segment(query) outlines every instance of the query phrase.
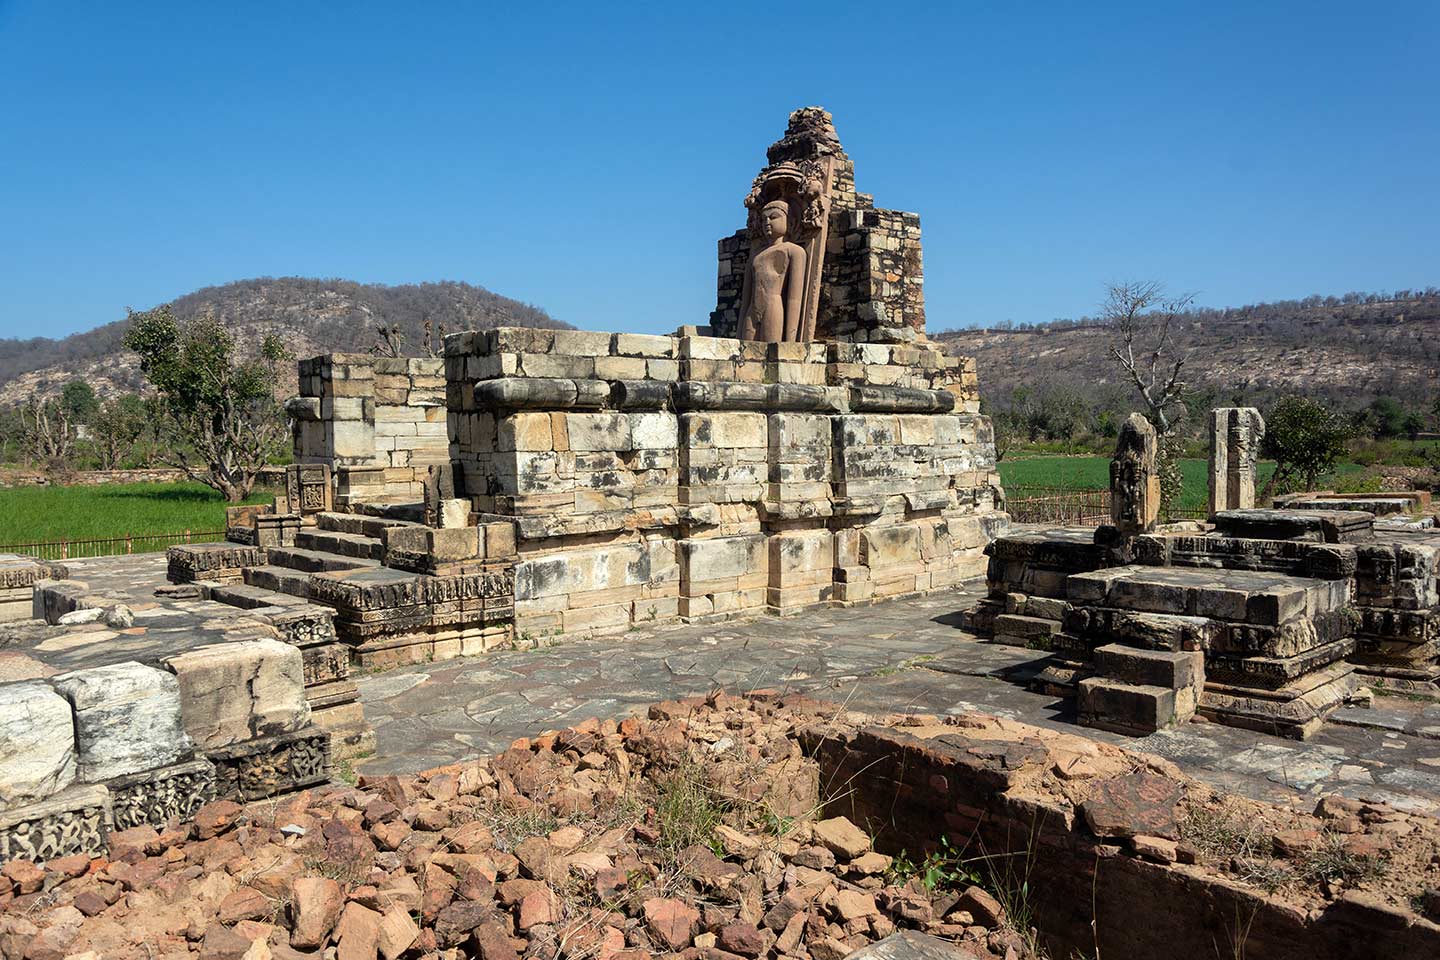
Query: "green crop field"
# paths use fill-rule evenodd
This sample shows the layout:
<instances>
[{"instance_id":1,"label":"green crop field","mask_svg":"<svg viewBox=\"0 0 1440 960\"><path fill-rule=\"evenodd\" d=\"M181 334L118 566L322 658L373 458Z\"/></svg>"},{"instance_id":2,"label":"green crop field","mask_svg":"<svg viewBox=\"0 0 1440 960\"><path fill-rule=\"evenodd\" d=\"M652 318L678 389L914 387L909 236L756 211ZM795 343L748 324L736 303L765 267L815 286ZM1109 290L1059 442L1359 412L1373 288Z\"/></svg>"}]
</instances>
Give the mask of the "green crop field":
<instances>
[{"instance_id":1,"label":"green crop field","mask_svg":"<svg viewBox=\"0 0 1440 960\"><path fill-rule=\"evenodd\" d=\"M224 528L225 499L217 492L199 483L137 483L94 486L65 486L19 487L0 490L0 545L30 542L121 537L132 535L217 531ZM274 492L257 490L247 502L253 503L268 502Z\"/></svg>"},{"instance_id":2,"label":"green crop field","mask_svg":"<svg viewBox=\"0 0 1440 960\"><path fill-rule=\"evenodd\" d=\"M1044 486L1103 489L1109 485L1109 459L1101 456L1033 456L1002 460L998 467L1005 487ZM1184 483L1179 509L1200 509L1205 506L1207 497L1207 461L1199 459L1185 459L1180 462ZM1276 468L1273 462L1263 461L1257 466L1257 489L1261 487ZM1340 475L1362 472L1362 468L1355 464L1341 464L1337 471Z\"/></svg>"}]
</instances>

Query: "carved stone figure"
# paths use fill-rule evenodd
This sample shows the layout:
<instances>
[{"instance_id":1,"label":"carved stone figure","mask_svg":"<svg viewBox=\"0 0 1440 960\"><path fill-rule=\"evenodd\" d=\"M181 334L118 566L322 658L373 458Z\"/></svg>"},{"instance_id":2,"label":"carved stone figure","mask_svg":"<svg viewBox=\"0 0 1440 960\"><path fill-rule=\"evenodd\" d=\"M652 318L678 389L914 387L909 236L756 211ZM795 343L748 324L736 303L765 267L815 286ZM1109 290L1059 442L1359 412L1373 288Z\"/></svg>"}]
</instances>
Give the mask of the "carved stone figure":
<instances>
[{"instance_id":1,"label":"carved stone figure","mask_svg":"<svg viewBox=\"0 0 1440 960\"><path fill-rule=\"evenodd\" d=\"M1113 526L1120 535L1127 537L1153 531L1158 521L1160 502L1160 485L1156 462L1158 439L1154 428L1142 414L1132 413L1121 428L1110 470L1111 514Z\"/></svg>"},{"instance_id":2,"label":"carved stone figure","mask_svg":"<svg viewBox=\"0 0 1440 960\"><path fill-rule=\"evenodd\" d=\"M802 315L806 277L806 252L801 246L787 239L790 231L790 204L784 200L774 200L764 205L761 212L761 229L766 244L751 257L745 273L741 309L742 319L741 338L773 342L796 342L801 339Z\"/></svg>"}]
</instances>

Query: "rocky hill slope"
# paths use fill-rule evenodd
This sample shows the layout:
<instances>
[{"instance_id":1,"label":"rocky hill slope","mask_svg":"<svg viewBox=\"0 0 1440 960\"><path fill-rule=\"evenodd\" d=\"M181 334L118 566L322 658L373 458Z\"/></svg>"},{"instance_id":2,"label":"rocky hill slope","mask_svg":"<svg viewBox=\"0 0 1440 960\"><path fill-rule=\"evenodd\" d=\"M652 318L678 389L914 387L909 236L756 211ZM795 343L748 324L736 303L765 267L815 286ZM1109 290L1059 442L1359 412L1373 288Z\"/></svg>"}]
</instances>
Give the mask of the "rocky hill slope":
<instances>
[{"instance_id":1,"label":"rocky hill slope","mask_svg":"<svg viewBox=\"0 0 1440 960\"><path fill-rule=\"evenodd\" d=\"M1434 395L1440 382L1440 292L1430 291L1393 297L1349 295L1345 298L1314 298L1216 310L1196 310L1186 316L1179 339L1190 350L1186 379L1195 389L1212 390L1223 397L1256 399L1281 393L1303 393L1354 403L1380 395L1419 400ZM1128 389L1109 353L1113 333L1096 321L1084 319L1009 329L965 329L931 334L956 352L977 357L982 396L1000 403L1018 386L1058 385L1089 394L1109 388Z\"/></svg>"},{"instance_id":2,"label":"rocky hill slope","mask_svg":"<svg viewBox=\"0 0 1440 960\"><path fill-rule=\"evenodd\" d=\"M174 311L182 320L211 313L242 341L258 342L265 332L277 332L298 358L325 352L368 352L375 343L379 325L398 325L403 333L402 353L423 354L425 321L448 332L511 325L570 328L541 309L466 283L453 281L390 286L333 279L286 277L249 279L201 289L172 301ZM72 379L85 379L100 393L138 389L143 381L135 360L121 345L127 321L122 319L61 339L0 339L0 405L19 402L34 393L53 394Z\"/></svg>"}]
</instances>

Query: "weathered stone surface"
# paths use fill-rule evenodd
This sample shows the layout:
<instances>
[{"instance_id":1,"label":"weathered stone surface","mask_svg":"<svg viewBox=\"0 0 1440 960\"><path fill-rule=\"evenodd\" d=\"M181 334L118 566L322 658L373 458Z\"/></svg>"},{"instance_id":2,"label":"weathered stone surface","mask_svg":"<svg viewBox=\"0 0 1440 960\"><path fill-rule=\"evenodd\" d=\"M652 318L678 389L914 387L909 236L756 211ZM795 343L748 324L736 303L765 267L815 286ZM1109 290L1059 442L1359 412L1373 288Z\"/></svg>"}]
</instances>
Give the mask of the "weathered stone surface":
<instances>
[{"instance_id":1,"label":"weathered stone surface","mask_svg":"<svg viewBox=\"0 0 1440 960\"><path fill-rule=\"evenodd\" d=\"M1100 837L1128 837L1140 834L1178 840L1176 807L1182 796L1182 785L1167 777L1142 769L1121 777L1101 782L1081 806L1081 811L1090 830Z\"/></svg>"},{"instance_id":2,"label":"weathered stone surface","mask_svg":"<svg viewBox=\"0 0 1440 960\"><path fill-rule=\"evenodd\" d=\"M62 790L75 779L76 771L74 723L70 703L45 683L38 681L24 681L0 685L0 793L0 806L20 804L45 798Z\"/></svg>"},{"instance_id":3,"label":"weathered stone surface","mask_svg":"<svg viewBox=\"0 0 1440 960\"><path fill-rule=\"evenodd\" d=\"M172 821L189 821L201 807L215 798L215 777L213 765L204 759L196 759L157 769L150 769L108 780L106 784L111 794L114 826L118 831L144 825L159 828Z\"/></svg>"},{"instance_id":4,"label":"weathered stone surface","mask_svg":"<svg viewBox=\"0 0 1440 960\"><path fill-rule=\"evenodd\" d=\"M200 749L207 750L261 737L298 730L309 722L309 708L304 695L303 659L298 649L277 640L262 639L204 646L166 659L165 664L175 675L180 689L182 713L186 731Z\"/></svg>"},{"instance_id":5,"label":"weathered stone surface","mask_svg":"<svg viewBox=\"0 0 1440 960\"><path fill-rule=\"evenodd\" d=\"M313 727L307 727L298 731L266 737L209 750L206 755L215 767L216 796L226 799L249 801L324 783L330 776L330 734Z\"/></svg>"},{"instance_id":6,"label":"weathered stone surface","mask_svg":"<svg viewBox=\"0 0 1440 960\"><path fill-rule=\"evenodd\" d=\"M52 684L73 705L79 778L92 783L172 764L188 756L194 749L182 723L180 689L174 674L133 662L128 662L71 672L53 678Z\"/></svg>"}]
</instances>

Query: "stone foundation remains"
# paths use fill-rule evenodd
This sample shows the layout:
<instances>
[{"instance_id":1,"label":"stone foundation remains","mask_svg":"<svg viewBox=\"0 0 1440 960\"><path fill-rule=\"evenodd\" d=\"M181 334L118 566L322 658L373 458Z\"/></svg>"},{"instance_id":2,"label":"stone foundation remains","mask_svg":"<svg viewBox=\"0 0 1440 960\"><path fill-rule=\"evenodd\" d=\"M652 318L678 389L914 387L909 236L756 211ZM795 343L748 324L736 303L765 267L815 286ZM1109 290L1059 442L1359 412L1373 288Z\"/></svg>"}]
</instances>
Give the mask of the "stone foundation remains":
<instances>
[{"instance_id":1,"label":"stone foundation remains","mask_svg":"<svg viewBox=\"0 0 1440 960\"><path fill-rule=\"evenodd\" d=\"M1426 495L1365 495L1345 498L1315 493L1280 499L1284 509L1218 508L1207 525L1137 526L1128 535L1117 527L1016 532L999 538L989 549L988 596L969 616L972 627L1002 642L1055 651L1035 683L1052 694L1075 694L1082 723L1139 734L1183 722L1195 713L1230 724L1304 739L1363 686L1440 697L1440 534L1428 528ZM1211 502L1217 505L1253 502L1254 480L1248 473L1263 426L1254 410L1226 409L1213 415ZM1119 485L1112 492L1112 506L1126 494Z\"/></svg>"}]
</instances>

